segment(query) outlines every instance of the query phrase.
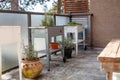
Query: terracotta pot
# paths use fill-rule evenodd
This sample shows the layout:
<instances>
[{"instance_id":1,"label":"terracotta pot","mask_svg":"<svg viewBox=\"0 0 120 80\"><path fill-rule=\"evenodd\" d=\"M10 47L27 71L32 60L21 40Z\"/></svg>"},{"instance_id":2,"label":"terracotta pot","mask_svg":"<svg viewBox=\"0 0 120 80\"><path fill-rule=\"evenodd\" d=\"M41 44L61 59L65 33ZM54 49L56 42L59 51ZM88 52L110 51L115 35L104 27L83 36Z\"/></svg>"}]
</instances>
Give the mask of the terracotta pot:
<instances>
[{"instance_id":1,"label":"terracotta pot","mask_svg":"<svg viewBox=\"0 0 120 80\"><path fill-rule=\"evenodd\" d=\"M42 64L41 64L39 59L37 59L33 61L23 60L22 61L22 71L23 75L27 78L31 78L32 79L38 77L41 72L43 67L42 68Z\"/></svg>"},{"instance_id":2,"label":"terracotta pot","mask_svg":"<svg viewBox=\"0 0 120 80\"><path fill-rule=\"evenodd\" d=\"M52 49L58 49L58 45L60 45L56 42L52 42L49 44L51 50Z\"/></svg>"}]
</instances>

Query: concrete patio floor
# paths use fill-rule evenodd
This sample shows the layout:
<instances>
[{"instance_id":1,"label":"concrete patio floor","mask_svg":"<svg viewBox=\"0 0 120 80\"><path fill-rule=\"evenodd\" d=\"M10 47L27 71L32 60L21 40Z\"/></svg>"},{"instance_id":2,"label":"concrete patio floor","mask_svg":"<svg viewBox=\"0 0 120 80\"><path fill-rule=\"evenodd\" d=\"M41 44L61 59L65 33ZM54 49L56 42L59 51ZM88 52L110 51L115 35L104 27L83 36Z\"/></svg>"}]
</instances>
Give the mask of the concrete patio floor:
<instances>
[{"instance_id":1,"label":"concrete patio floor","mask_svg":"<svg viewBox=\"0 0 120 80\"><path fill-rule=\"evenodd\" d=\"M52 59L50 63L51 67L51 71L47 71L47 66L46 59L44 58L41 59L41 63L43 64L43 70L39 77L35 79L32 80L103 80L107 79L104 77L106 77L105 72L101 72L100 69L100 65L96 58L97 58L97 57L101 51L101 49L89 49L85 51L83 49L79 49L79 52L77 56L76 56L74 51L73 50L73 54L71 59L67 59L67 62L65 63L63 63L62 59L59 53L56 55L52 55ZM19 80L18 77L18 69L14 70L5 74L4 73L4 78L5 78L6 75L8 77L10 74L10 79L8 79L9 80ZM30 80L28 79L22 78L24 79L22 80ZM7 79L2 79L5 80L8 80Z\"/></svg>"}]
</instances>

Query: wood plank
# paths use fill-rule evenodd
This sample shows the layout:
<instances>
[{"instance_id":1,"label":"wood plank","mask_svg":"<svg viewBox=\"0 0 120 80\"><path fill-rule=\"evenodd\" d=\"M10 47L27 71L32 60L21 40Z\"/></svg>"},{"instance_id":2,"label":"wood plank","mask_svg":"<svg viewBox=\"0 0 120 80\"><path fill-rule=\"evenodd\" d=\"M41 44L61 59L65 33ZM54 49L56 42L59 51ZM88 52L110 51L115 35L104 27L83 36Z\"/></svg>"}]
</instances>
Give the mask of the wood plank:
<instances>
[{"instance_id":1,"label":"wood plank","mask_svg":"<svg viewBox=\"0 0 120 80\"><path fill-rule=\"evenodd\" d=\"M112 72L107 72L106 76L106 80L112 80Z\"/></svg>"},{"instance_id":2,"label":"wood plank","mask_svg":"<svg viewBox=\"0 0 120 80\"><path fill-rule=\"evenodd\" d=\"M119 48L120 42L119 40L115 40L115 41L112 48L112 52L110 54L106 55L107 57L116 58L116 54L117 54Z\"/></svg>"},{"instance_id":3,"label":"wood plank","mask_svg":"<svg viewBox=\"0 0 120 80\"><path fill-rule=\"evenodd\" d=\"M106 80L112 80L112 72L120 72L120 40L118 39L113 39L115 40L111 40L101 53L99 55L97 58L99 62L100 60L101 64L101 69L106 72L107 72L106 75Z\"/></svg>"},{"instance_id":4,"label":"wood plank","mask_svg":"<svg viewBox=\"0 0 120 80\"><path fill-rule=\"evenodd\" d=\"M118 55L117 54L119 49L120 44L120 40L113 40L111 41L110 41L103 51L101 53L97 58L98 58L98 61L113 61L111 62L115 61L119 61L120 63L120 58L116 56Z\"/></svg>"},{"instance_id":5,"label":"wood plank","mask_svg":"<svg viewBox=\"0 0 120 80\"><path fill-rule=\"evenodd\" d=\"M117 58L120 58L120 44L118 50L118 51L116 55Z\"/></svg>"},{"instance_id":6,"label":"wood plank","mask_svg":"<svg viewBox=\"0 0 120 80\"><path fill-rule=\"evenodd\" d=\"M107 54L111 53L112 48L114 41L110 41L112 42L109 42L102 52L98 55L97 59L99 60L97 61L101 61L101 59L105 57Z\"/></svg>"},{"instance_id":7,"label":"wood plank","mask_svg":"<svg viewBox=\"0 0 120 80\"><path fill-rule=\"evenodd\" d=\"M101 70L107 72L120 72L120 63L108 62L102 62L101 65Z\"/></svg>"}]
</instances>

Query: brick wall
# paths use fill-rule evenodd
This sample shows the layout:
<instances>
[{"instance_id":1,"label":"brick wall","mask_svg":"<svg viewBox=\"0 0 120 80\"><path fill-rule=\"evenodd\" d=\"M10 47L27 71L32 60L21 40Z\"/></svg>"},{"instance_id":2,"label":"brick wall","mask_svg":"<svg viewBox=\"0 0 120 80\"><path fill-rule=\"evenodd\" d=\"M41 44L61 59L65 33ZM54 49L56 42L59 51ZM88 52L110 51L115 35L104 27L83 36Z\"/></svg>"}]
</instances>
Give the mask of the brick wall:
<instances>
[{"instance_id":1,"label":"brick wall","mask_svg":"<svg viewBox=\"0 0 120 80\"><path fill-rule=\"evenodd\" d=\"M72 13L84 13L88 12L88 0L64 0L64 12L67 13L71 12Z\"/></svg>"}]
</instances>

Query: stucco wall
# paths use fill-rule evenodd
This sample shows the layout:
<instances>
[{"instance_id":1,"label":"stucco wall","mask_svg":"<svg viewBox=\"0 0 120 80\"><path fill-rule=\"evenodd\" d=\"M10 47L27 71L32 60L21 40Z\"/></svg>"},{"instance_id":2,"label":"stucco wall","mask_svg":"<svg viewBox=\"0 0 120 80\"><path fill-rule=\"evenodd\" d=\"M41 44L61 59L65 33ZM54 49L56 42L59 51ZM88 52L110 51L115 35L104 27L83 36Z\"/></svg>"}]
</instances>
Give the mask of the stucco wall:
<instances>
[{"instance_id":1,"label":"stucco wall","mask_svg":"<svg viewBox=\"0 0 120 80\"><path fill-rule=\"evenodd\" d=\"M90 12L93 13L92 22L92 42L93 46L101 47L105 47L106 45L111 39L120 38L120 0L91 0L90 3Z\"/></svg>"}]
</instances>

